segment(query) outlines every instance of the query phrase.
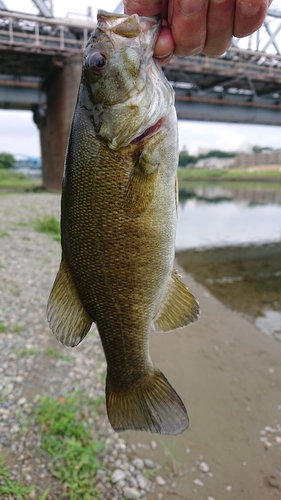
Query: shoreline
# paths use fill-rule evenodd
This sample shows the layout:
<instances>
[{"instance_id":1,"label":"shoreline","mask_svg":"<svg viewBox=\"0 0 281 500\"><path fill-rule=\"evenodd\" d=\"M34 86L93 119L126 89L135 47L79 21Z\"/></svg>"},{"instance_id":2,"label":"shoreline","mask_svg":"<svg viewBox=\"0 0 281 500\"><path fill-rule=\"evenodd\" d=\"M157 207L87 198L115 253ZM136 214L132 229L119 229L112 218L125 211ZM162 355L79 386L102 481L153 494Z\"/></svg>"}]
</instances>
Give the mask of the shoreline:
<instances>
[{"instance_id":1,"label":"shoreline","mask_svg":"<svg viewBox=\"0 0 281 500\"><path fill-rule=\"evenodd\" d=\"M281 343L263 334L243 317L227 308L177 265L184 281L199 301L202 309L201 318L194 325L164 334L152 333L150 343L152 361L160 368L186 404L190 419L190 429L178 436L161 436L142 433L126 432L122 435L130 442L138 440L142 446L148 446L154 439L158 446L153 453L154 460L160 463L167 462L167 467L175 470L175 488L166 493L159 487L156 493L147 496L148 500L167 499L205 500L209 497L215 500L279 500L281 495L281 353ZM202 462L207 463L208 472L202 472ZM147 458L147 449L143 448Z\"/></svg>"},{"instance_id":2,"label":"shoreline","mask_svg":"<svg viewBox=\"0 0 281 500\"><path fill-rule=\"evenodd\" d=\"M281 184L281 177L261 177L263 178L258 177L254 178L244 177L224 177L226 178L218 177L211 177L205 176L207 177L197 177L199 178L193 177L184 177L180 178L180 182L231 182L238 183L251 182L257 183L259 182L264 183L275 183L277 182Z\"/></svg>"}]
</instances>

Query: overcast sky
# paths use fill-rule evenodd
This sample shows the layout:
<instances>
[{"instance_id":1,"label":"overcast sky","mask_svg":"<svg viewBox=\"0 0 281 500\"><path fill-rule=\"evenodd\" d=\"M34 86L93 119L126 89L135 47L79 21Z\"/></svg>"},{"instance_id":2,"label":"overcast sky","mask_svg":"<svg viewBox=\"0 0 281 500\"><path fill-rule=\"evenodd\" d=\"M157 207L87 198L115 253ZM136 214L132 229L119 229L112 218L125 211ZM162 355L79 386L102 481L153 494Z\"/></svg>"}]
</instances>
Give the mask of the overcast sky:
<instances>
[{"instance_id":1,"label":"overcast sky","mask_svg":"<svg viewBox=\"0 0 281 500\"><path fill-rule=\"evenodd\" d=\"M209 149L218 149L231 151L239 149L242 144L249 143L253 145L268 146L275 148L281 148L281 127L218 123L179 121L180 150L185 146L192 155L200 148ZM5 151L14 154L25 154L33 156L40 156L40 146L38 130L32 119L32 113L27 111L10 111L0 110L0 152ZM82 15L86 14L88 6L92 6L94 15L97 9L102 8L112 12L119 3L119 0L98 0L94 1L89 0L53 0L54 16L59 17ZM31 0L3 0L9 9L32 13L38 13ZM275 0L274 4L278 5L279 0Z\"/></svg>"}]
</instances>

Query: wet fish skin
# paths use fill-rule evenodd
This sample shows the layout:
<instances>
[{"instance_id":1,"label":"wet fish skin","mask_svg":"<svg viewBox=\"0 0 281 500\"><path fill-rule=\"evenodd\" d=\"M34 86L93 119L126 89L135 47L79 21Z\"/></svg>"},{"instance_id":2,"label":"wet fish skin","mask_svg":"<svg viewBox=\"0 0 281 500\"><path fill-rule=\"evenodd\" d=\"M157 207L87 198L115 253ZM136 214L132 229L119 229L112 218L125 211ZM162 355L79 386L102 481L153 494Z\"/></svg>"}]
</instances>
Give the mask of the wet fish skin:
<instances>
[{"instance_id":1,"label":"wet fish skin","mask_svg":"<svg viewBox=\"0 0 281 500\"><path fill-rule=\"evenodd\" d=\"M184 404L164 376L153 364L150 358L148 342L151 325L158 331L168 331L195 321L199 315L198 303L173 270L174 248L177 214L177 185L176 176L178 159L177 136L177 123L172 89L152 57L153 49L160 25L156 18L141 18L137 16L113 15L101 11L98 16L98 26L92 35L86 48L80 88L67 153L63 183L61 214L62 260L47 306L48 321L55 335L63 344L73 346L82 341L94 321L98 329L107 361L106 395L108 416L114 430L137 429L166 434L178 434L188 427L188 417ZM97 60L103 69L92 68L91 64Z\"/></svg>"}]
</instances>

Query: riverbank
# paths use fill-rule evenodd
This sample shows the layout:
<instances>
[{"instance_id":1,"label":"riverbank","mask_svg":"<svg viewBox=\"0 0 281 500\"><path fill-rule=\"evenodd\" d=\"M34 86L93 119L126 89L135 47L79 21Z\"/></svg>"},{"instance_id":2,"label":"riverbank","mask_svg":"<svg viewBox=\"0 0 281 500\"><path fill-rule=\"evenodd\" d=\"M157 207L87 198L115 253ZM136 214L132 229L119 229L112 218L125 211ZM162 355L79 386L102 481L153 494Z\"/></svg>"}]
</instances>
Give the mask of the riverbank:
<instances>
[{"instance_id":1,"label":"riverbank","mask_svg":"<svg viewBox=\"0 0 281 500\"><path fill-rule=\"evenodd\" d=\"M178 436L161 436L138 432L113 433L107 421L104 403L91 423L97 440L104 445L103 463L99 469L97 482L102 499L121 500L138 497L156 500L279 500L281 493L281 343L264 335L246 320L228 309L181 269L184 280L201 304L202 316L196 324L177 331L163 334L151 333L150 345L152 360L164 373L183 399L190 416L190 429ZM67 489L66 481L62 485L54 476L50 457L39 447L42 443L42 428L34 421L33 412L41 395L46 394L62 404L66 395L81 391L92 399L101 399L104 393L105 363L101 344L94 329L76 349L69 349L58 344L48 327L45 310L48 297L60 260L60 245L45 234L35 232L34 221L46 215L59 219L60 197L51 193L1 195L1 240L0 271L1 279L0 390L1 394L0 417L0 455L7 453L6 459L11 468L11 477L27 486L37 486L24 498L40 500L40 494L50 488L44 500L58 500ZM85 419L93 418L87 404L83 403L83 414ZM79 461L73 468L73 476L79 468ZM3 499L8 500L11 496L0 495Z\"/></svg>"},{"instance_id":2,"label":"riverbank","mask_svg":"<svg viewBox=\"0 0 281 500\"><path fill-rule=\"evenodd\" d=\"M184 189L190 182L218 182L239 184L243 184L251 182L257 183L259 182L272 184L277 183L277 186L280 190L281 176L281 165L267 165L265 166L258 166L251 168L214 169L194 168L178 168L178 175L180 188ZM37 177L32 177L13 170L0 169L0 190L10 192L14 190L18 192L26 190L30 191L35 190L42 189L42 180Z\"/></svg>"},{"instance_id":3,"label":"riverbank","mask_svg":"<svg viewBox=\"0 0 281 500\"><path fill-rule=\"evenodd\" d=\"M155 436L158 451L155 460L166 460L168 467L175 472L175 488L165 498L172 500L184 499L197 500L276 500L281 498L281 343L264 335L246 320L227 308L181 269L184 281L200 302L202 314L198 322L186 328L165 334L152 334L150 343L153 362L162 370L181 396L189 411L190 427L184 434L175 437L167 436ZM144 446L148 446L152 437L141 433L138 438ZM135 433L129 432L123 434L129 442L135 438ZM150 495L148 500L156 500L158 496Z\"/></svg>"},{"instance_id":4,"label":"riverbank","mask_svg":"<svg viewBox=\"0 0 281 500\"><path fill-rule=\"evenodd\" d=\"M183 186L185 182L230 182L237 183L260 182L281 183L281 165L265 165L263 166L256 166L245 168L214 169L198 168L190 167L192 168L179 168L178 171L179 185Z\"/></svg>"}]
</instances>

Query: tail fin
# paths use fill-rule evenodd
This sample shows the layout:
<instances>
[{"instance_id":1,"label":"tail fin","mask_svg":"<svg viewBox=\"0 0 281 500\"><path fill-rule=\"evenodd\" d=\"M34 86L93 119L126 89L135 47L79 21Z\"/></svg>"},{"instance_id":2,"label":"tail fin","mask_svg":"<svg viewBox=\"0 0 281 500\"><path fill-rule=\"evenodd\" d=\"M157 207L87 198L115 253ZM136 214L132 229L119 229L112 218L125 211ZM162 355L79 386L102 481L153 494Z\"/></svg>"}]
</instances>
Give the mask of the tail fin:
<instances>
[{"instance_id":1,"label":"tail fin","mask_svg":"<svg viewBox=\"0 0 281 500\"><path fill-rule=\"evenodd\" d=\"M114 430L119 432L130 429L139 430L145 430L154 433L175 435L181 433L188 427L189 423L188 415L183 402L162 373L156 367L152 373L144 377L135 385L131 388L125 390L113 388L107 377L106 388L106 397L108 418Z\"/></svg>"}]
</instances>

